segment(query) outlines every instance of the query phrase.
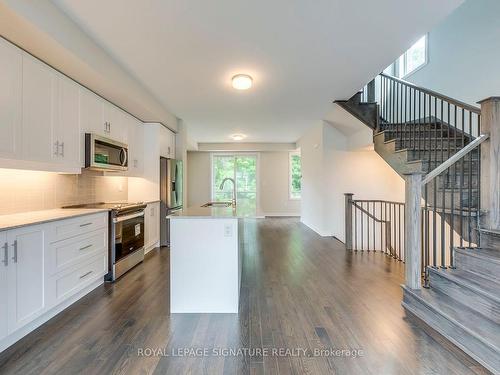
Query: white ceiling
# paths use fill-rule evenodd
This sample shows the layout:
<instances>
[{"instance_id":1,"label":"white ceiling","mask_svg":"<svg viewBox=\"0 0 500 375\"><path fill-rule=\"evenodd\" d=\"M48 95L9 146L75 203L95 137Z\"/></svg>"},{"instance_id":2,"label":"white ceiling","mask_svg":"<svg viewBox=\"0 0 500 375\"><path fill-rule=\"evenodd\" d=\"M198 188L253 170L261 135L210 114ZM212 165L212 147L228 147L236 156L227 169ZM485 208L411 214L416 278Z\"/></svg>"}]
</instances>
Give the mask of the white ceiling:
<instances>
[{"instance_id":1,"label":"white ceiling","mask_svg":"<svg viewBox=\"0 0 500 375\"><path fill-rule=\"evenodd\" d=\"M187 123L193 139L199 142L228 142L231 133L246 133L250 142L294 142L311 126L323 118L333 100L348 98L410 45L459 5L463 0L360 0L356 1L336 0L249 0L151 0L147 1L127 0L52 0L127 70L147 87L167 108ZM247 73L254 77L254 88L241 93L231 88L230 79L236 73Z\"/></svg>"}]
</instances>

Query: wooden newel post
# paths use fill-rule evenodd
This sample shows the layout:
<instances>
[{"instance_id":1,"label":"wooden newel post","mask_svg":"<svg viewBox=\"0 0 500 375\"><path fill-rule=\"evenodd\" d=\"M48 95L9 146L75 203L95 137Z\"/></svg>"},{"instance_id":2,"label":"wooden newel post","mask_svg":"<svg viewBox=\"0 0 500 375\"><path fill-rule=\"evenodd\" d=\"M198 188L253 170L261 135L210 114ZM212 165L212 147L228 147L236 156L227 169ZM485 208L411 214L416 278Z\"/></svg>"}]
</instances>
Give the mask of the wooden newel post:
<instances>
[{"instance_id":1,"label":"wooden newel post","mask_svg":"<svg viewBox=\"0 0 500 375\"><path fill-rule=\"evenodd\" d=\"M352 200L353 194L351 193L345 193L345 241L346 249L348 250L352 250Z\"/></svg>"},{"instance_id":2,"label":"wooden newel post","mask_svg":"<svg viewBox=\"0 0 500 375\"><path fill-rule=\"evenodd\" d=\"M489 133L489 139L481 145L481 212L488 214L483 216L481 226L488 229L500 230L500 97L490 97L479 102L481 106L481 133Z\"/></svg>"},{"instance_id":3,"label":"wooden newel post","mask_svg":"<svg viewBox=\"0 0 500 375\"><path fill-rule=\"evenodd\" d=\"M422 173L413 173L404 176L405 182L405 271L405 285L412 289L421 289L421 235L422 231L421 224L421 209L422 187Z\"/></svg>"}]
</instances>

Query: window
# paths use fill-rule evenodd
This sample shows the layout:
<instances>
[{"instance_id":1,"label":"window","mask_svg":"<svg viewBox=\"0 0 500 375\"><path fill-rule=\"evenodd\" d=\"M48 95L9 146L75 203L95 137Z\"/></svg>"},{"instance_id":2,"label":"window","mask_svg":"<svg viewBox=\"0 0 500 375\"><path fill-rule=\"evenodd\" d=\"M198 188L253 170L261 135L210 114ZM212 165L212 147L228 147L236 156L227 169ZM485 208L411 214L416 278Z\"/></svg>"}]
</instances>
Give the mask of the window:
<instances>
[{"instance_id":1,"label":"window","mask_svg":"<svg viewBox=\"0 0 500 375\"><path fill-rule=\"evenodd\" d=\"M423 66L427 63L427 35L422 37L413 45L396 61L396 65L397 75L402 78L412 73Z\"/></svg>"},{"instance_id":2,"label":"window","mask_svg":"<svg viewBox=\"0 0 500 375\"><path fill-rule=\"evenodd\" d=\"M291 152L289 156L289 199L301 199L301 181L302 177L301 170L301 157L299 152Z\"/></svg>"},{"instance_id":3,"label":"window","mask_svg":"<svg viewBox=\"0 0 500 375\"><path fill-rule=\"evenodd\" d=\"M231 181L227 181L221 191L220 187L222 182L225 178L231 178L235 180L236 184L236 195L237 205L242 209L255 212L257 207L257 155L233 154L212 154L212 201L226 201L230 202L233 198L233 186Z\"/></svg>"}]
</instances>

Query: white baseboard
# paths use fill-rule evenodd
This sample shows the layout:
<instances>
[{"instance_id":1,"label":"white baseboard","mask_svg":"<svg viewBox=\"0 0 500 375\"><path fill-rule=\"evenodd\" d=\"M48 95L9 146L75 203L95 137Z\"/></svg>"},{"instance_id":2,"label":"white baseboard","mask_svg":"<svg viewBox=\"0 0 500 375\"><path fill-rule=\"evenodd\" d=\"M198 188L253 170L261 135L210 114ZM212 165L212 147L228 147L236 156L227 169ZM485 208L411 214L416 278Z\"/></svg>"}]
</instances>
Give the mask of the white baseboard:
<instances>
[{"instance_id":1,"label":"white baseboard","mask_svg":"<svg viewBox=\"0 0 500 375\"><path fill-rule=\"evenodd\" d=\"M149 246L145 248L145 254L149 253L152 250L157 247L160 247L160 242L158 241L154 243L155 244L149 245Z\"/></svg>"},{"instance_id":2,"label":"white baseboard","mask_svg":"<svg viewBox=\"0 0 500 375\"><path fill-rule=\"evenodd\" d=\"M264 215L262 216L269 217L300 217L300 213L292 213L274 212L267 212L262 214Z\"/></svg>"},{"instance_id":3,"label":"white baseboard","mask_svg":"<svg viewBox=\"0 0 500 375\"><path fill-rule=\"evenodd\" d=\"M321 230L310 224L302 220L301 221L302 223L315 232L319 235L323 237L329 237L333 236L333 233Z\"/></svg>"},{"instance_id":4,"label":"white baseboard","mask_svg":"<svg viewBox=\"0 0 500 375\"><path fill-rule=\"evenodd\" d=\"M54 307L37 318L33 321L7 336L0 341L0 353L11 346L37 328L58 314L96 288L104 283L104 279L102 277L89 285L77 293L60 304Z\"/></svg>"}]
</instances>

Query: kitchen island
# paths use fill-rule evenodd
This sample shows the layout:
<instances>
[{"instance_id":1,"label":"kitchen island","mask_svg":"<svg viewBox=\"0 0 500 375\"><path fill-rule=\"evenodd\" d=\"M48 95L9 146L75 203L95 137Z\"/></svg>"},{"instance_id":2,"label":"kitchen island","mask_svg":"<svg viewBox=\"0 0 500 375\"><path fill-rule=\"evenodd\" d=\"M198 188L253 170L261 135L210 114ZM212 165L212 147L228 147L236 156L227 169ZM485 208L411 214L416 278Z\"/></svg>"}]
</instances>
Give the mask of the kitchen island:
<instances>
[{"instance_id":1,"label":"kitchen island","mask_svg":"<svg viewBox=\"0 0 500 375\"><path fill-rule=\"evenodd\" d=\"M169 216L171 233L170 242L170 301L171 313L238 313L241 278L243 242L243 218L252 216L247 212L239 211L230 207L194 207L182 210L173 215Z\"/></svg>"}]
</instances>

